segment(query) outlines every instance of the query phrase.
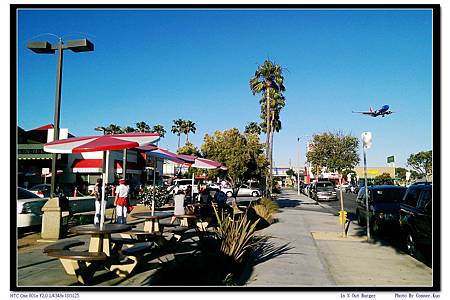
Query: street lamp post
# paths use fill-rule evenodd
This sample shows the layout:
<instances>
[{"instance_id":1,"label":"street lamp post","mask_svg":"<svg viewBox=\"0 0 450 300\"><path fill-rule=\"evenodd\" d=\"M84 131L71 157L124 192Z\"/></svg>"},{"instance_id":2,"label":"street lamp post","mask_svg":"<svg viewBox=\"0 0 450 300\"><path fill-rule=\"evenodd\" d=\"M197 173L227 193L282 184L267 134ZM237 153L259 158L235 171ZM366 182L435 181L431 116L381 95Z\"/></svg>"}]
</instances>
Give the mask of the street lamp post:
<instances>
[{"instance_id":1,"label":"street lamp post","mask_svg":"<svg viewBox=\"0 0 450 300\"><path fill-rule=\"evenodd\" d=\"M301 164L300 159L301 161L300 148L301 150L300 143L300 138L297 138L298 146L298 164L297 181L297 194L300 195L300 172Z\"/></svg>"},{"instance_id":2,"label":"street lamp post","mask_svg":"<svg viewBox=\"0 0 450 300\"><path fill-rule=\"evenodd\" d=\"M54 141L59 140L60 107L61 97L62 74L63 56L63 50L69 49L75 52L80 52L93 51L94 48L92 43L88 39L72 40L65 42L64 44L60 36L57 44L51 44L46 41L34 41L28 43L27 48L38 54L54 54L57 49L58 53L58 57L56 75L56 89L55 102L54 125L54 132L53 139ZM51 187L50 196L55 197L56 173L56 153L52 153Z\"/></svg>"},{"instance_id":3,"label":"street lamp post","mask_svg":"<svg viewBox=\"0 0 450 300\"><path fill-rule=\"evenodd\" d=\"M372 141L372 136L371 132L365 132L362 134L363 146L363 159L364 167L365 187L365 194L366 214L366 218L367 238L368 242L369 242L371 238L370 233L370 224L369 209L368 196L367 175L367 174L366 151L371 147Z\"/></svg>"}]
</instances>

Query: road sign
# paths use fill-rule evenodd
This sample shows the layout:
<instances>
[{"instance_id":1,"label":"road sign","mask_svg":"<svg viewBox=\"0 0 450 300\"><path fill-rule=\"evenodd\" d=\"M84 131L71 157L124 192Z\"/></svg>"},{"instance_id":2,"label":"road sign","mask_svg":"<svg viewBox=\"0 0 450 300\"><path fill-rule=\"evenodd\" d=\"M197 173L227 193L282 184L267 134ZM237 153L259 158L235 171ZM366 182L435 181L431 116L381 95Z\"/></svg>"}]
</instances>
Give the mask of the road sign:
<instances>
[{"instance_id":1,"label":"road sign","mask_svg":"<svg viewBox=\"0 0 450 300\"><path fill-rule=\"evenodd\" d=\"M48 168L42 168L42 174L45 175L46 175L50 173L50 169Z\"/></svg>"},{"instance_id":2,"label":"road sign","mask_svg":"<svg viewBox=\"0 0 450 300\"><path fill-rule=\"evenodd\" d=\"M361 137L363 141L363 145L365 149L369 149L371 147L372 143L372 133L370 132L363 132L361 136Z\"/></svg>"}]
</instances>

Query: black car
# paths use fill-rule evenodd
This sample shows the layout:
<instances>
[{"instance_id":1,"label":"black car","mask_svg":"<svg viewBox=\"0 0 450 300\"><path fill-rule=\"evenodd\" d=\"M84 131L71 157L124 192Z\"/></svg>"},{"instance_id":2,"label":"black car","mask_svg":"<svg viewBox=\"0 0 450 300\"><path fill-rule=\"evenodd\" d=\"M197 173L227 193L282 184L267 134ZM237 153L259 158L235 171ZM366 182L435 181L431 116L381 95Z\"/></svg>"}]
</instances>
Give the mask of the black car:
<instances>
[{"instance_id":1,"label":"black car","mask_svg":"<svg viewBox=\"0 0 450 300\"><path fill-rule=\"evenodd\" d=\"M406 251L412 256L417 256L418 251L423 250L430 251L432 243L432 183L419 183L409 187L400 206L400 226L402 235L405 239Z\"/></svg>"},{"instance_id":2,"label":"black car","mask_svg":"<svg viewBox=\"0 0 450 300\"><path fill-rule=\"evenodd\" d=\"M400 205L407 189L406 187L385 185L381 185L379 186L372 186L368 187L369 219L371 232L378 233L388 229L393 231L398 230L399 220L399 213ZM366 221L366 209L365 188L361 188L356 199L357 204L356 211L356 217L359 225L365 225Z\"/></svg>"}]
</instances>

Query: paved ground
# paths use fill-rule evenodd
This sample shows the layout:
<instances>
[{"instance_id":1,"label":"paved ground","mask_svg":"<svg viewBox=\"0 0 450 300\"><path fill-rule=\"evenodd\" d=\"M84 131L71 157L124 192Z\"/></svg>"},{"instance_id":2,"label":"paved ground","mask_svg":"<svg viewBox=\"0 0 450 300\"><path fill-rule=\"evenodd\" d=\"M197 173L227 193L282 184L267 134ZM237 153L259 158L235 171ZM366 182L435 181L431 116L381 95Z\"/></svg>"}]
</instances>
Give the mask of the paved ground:
<instances>
[{"instance_id":1,"label":"paved ground","mask_svg":"<svg viewBox=\"0 0 450 300\"><path fill-rule=\"evenodd\" d=\"M283 253L256 265L248 282L248 286L315 286L319 287L336 286L355 286L359 287L392 286L432 286L432 269L406 254L384 243L367 243L365 236L365 231L354 223L350 225L347 238L342 238L341 229L336 211L326 204L317 205L315 201L303 195L298 196L295 191L284 190L279 200L281 211L278 215L278 222L265 229L264 233L271 236L275 248L283 249Z\"/></svg>"},{"instance_id":2,"label":"paved ground","mask_svg":"<svg viewBox=\"0 0 450 300\"><path fill-rule=\"evenodd\" d=\"M241 279L250 287L262 286L267 287L369 287L381 286L386 287L423 287L432 285L432 269L424 264L384 243L366 243L364 230L352 222L347 239L340 236L341 227L334 209L326 205L320 205L303 195L297 196L296 191L284 190L278 200L281 210L277 215L278 221L261 232L270 237L266 246L255 254L255 262L247 268ZM59 262L41 253L46 244L36 243L37 234L19 239L17 278L18 286L66 286L77 285L72 276L65 274ZM161 262L173 259L173 255L166 255L158 258L150 257L145 265L132 277L123 279L104 273L96 273L96 285L117 286L152 286L152 278ZM176 255L187 254L192 250L188 240ZM137 221L130 219L131 224ZM140 227L143 223L135 223ZM136 207L136 211L143 208Z\"/></svg>"}]
</instances>

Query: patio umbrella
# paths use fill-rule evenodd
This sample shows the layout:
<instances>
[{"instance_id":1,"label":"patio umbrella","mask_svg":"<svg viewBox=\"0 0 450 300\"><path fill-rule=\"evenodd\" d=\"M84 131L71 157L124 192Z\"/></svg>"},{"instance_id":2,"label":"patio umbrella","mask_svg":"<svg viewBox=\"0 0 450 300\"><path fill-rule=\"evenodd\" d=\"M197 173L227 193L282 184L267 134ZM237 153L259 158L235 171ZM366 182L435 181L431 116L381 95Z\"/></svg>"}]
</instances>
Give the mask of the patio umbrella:
<instances>
[{"instance_id":1,"label":"patio umbrella","mask_svg":"<svg viewBox=\"0 0 450 300\"><path fill-rule=\"evenodd\" d=\"M78 137L55 141L48 143L44 145L44 151L52 153L77 153L88 152L103 151L103 168L102 199L100 225L102 231L104 222L106 201L105 200L105 188L108 174L105 163L107 156L109 150L120 150L133 148L148 145L159 140L159 135L154 133L127 133L125 134L117 134L97 136Z\"/></svg>"},{"instance_id":2,"label":"patio umbrella","mask_svg":"<svg viewBox=\"0 0 450 300\"><path fill-rule=\"evenodd\" d=\"M205 169L218 169L227 170L227 168L220 163L216 161L211 160L188 155L177 155L180 157L184 159L194 161L193 163L185 163L191 167ZM194 185L194 172L192 175L192 188ZM191 190L191 196L193 199L193 187Z\"/></svg>"},{"instance_id":3,"label":"patio umbrella","mask_svg":"<svg viewBox=\"0 0 450 300\"><path fill-rule=\"evenodd\" d=\"M137 149L145 151L146 154L153 157L157 158L161 158L169 160L178 164L182 164L184 165L188 163L193 163L194 161L195 160L186 158L184 159L180 157L180 156L165 149L150 145L149 146L139 147L135 148ZM155 203L155 174L153 177L153 189L152 206L151 211L152 215L154 215Z\"/></svg>"}]
</instances>

